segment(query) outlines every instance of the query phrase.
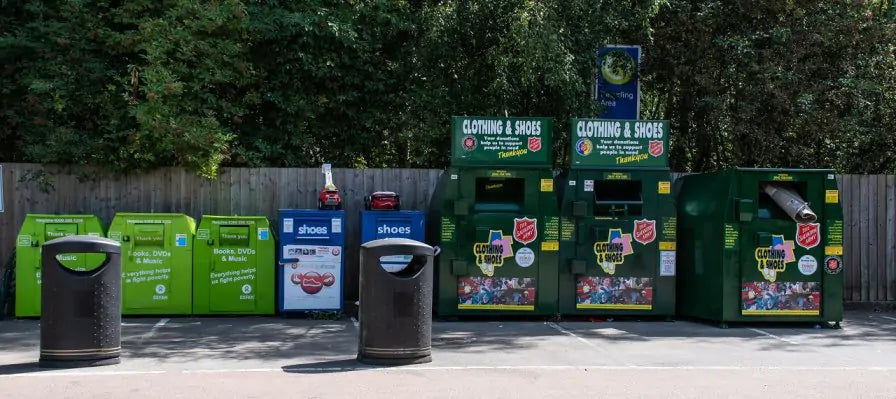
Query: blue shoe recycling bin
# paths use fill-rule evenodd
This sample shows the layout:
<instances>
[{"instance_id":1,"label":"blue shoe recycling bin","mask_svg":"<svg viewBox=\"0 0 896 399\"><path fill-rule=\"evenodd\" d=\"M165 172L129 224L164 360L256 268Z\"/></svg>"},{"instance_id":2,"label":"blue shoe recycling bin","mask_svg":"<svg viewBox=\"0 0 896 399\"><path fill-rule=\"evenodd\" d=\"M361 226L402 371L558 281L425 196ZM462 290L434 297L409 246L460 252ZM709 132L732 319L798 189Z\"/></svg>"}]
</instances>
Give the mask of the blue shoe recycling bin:
<instances>
[{"instance_id":1,"label":"blue shoe recycling bin","mask_svg":"<svg viewBox=\"0 0 896 399\"><path fill-rule=\"evenodd\" d=\"M280 241L278 251L278 308L281 313L313 311L341 311L343 307L344 275L344 210L303 210L281 209L278 214Z\"/></svg>"},{"instance_id":2,"label":"blue shoe recycling bin","mask_svg":"<svg viewBox=\"0 0 896 399\"><path fill-rule=\"evenodd\" d=\"M361 211L361 245L374 240L389 238L405 238L422 242L425 241L425 214L420 211ZM395 255L393 256L385 256L380 259L380 264L387 272L396 272L406 267L411 260L412 255Z\"/></svg>"}]
</instances>

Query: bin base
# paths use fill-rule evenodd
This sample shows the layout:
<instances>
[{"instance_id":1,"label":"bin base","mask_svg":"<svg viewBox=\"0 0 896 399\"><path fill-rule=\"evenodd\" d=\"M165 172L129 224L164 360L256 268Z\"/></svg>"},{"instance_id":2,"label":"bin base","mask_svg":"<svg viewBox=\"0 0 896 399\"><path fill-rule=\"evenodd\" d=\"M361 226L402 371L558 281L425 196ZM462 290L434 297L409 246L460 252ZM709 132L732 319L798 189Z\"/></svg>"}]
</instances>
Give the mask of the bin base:
<instances>
[{"instance_id":1,"label":"bin base","mask_svg":"<svg viewBox=\"0 0 896 399\"><path fill-rule=\"evenodd\" d=\"M407 358L389 358L365 356L366 355L358 353L357 361L361 363L373 365L398 366L403 365L407 365L429 363L433 361L431 355L427 355L419 357Z\"/></svg>"},{"instance_id":2,"label":"bin base","mask_svg":"<svg viewBox=\"0 0 896 399\"><path fill-rule=\"evenodd\" d=\"M74 368L91 367L111 365L120 364L120 357L116 357L112 358L83 360L70 360L48 359L39 358L38 366L42 368Z\"/></svg>"}]
</instances>

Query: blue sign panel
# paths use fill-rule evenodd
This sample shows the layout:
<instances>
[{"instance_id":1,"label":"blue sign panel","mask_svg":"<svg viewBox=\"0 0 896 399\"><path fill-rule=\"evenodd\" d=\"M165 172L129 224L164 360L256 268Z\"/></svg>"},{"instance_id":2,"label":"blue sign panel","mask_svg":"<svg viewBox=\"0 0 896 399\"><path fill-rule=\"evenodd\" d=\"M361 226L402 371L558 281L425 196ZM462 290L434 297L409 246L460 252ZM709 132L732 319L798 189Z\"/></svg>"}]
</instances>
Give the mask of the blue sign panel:
<instances>
[{"instance_id":1,"label":"blue sign panel","mask_svg":"<svg viewBox=\"0 0 896 399\"><path fill-rule=\"evenodd\" d=\"M361 244L378 239L395 238L406 238L423 242L425 238L425 216L423 212L417 211L361 211ZM398 255L382 257L380 261L381 266L388 271L393 272L400 271L410 262L411 256Z\"/></svg>"},{"instance_id":2,"label":"blue sign panel","mask_svg":"<svg viewBox=\"0 0 896 399\"><path fill-rule=\"evenodd\" d=\"M343 302L344 272L344 211L302 210L281 209L278 217L280 242L278 252L278 307L281 312L300 311L341 311Z\"/></svg>"},{"instance_id":3,"label":"blue sign panel","mask_svg":"<svg viewBox=\"0 0 896 399\"><path fill-rule=\"evenodd\" d=\"M638 119L640 110L639 103L640 85L638 73L640 61L640 46L622 46L612 45L598 49L598 71L595 83L595 100L605 107L603 111L597 118L616 119Z\"/></svg>"}]
</instances>

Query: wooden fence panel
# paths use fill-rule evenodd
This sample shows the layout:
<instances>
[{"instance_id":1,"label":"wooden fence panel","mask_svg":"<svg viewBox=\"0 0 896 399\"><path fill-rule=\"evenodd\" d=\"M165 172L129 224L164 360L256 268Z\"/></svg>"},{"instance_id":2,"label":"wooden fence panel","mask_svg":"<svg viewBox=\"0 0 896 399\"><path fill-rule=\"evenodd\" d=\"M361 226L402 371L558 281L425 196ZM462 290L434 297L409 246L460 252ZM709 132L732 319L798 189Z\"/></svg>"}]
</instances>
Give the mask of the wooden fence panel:
<instances>
[{"instance_id":1,"label":"wooden fence panel","mask_svg":"<svg viewBox=\"0 0 896 399\"><path fill-rule=\"evenodd\" d=\"M107 227L117 212L184 213L199 221L202 215L264 215L276 226L278 209L309 209L317 207L317 195L325 180L319 168L222 168L219 178L214 180L205 179L184 168L164 168L140 174L114 174L91 168L79 169L31 164L3 164L3 187L5 211L0 216L0 268L11 255L20 226L27 213L80 213L97 215ZM360 235L359 211L363 209L363 197L376 190L394 191L401 194L403 210L427 210L430 196L440 175L440 170L418 169L333 169L334 181L340 189L346 213L346 296L353 299L358 294L358 250Z\"/></svg>"},{"instance_id":2,"label":"wooden fence panel","mask_svg":"<svg viewBox=\"0 0 896 399\"><path fill-rule=\"evenodd\" d=\"M4 213L0 213L0 265L4 264L12 252L19 227L27 213L80 213L95 214L108 226L116 212L169 212L186 213L198 221L202 215L264 215L276 226L277 209L311 209L317 206L317 194L325 181L319 168L221 168L219 179L207 180L184 168L164 168L140 174L116 174L97 169L9 163L2 165ZM841 175L837 178L844 215L844 301L896 301L896 175ZM346 219L346 296L351 299L357 298L359 218L364 196L375 190L395 191L401 194L403 209L426 211L441 170L427 169L334 169L334 179L345 201Z\"/></svg>"},{"instance_id":3,"label":"wooden fence panel","mask_svg":"<svg viewBox=\"0 0 896 399\"><path fill-rule=\"evenodd\" d=\"M886 176L886 226L885 249L886 253L884 278L886 283L886 301L896 301L896 176Z\"/></svg>"}]
</instances>

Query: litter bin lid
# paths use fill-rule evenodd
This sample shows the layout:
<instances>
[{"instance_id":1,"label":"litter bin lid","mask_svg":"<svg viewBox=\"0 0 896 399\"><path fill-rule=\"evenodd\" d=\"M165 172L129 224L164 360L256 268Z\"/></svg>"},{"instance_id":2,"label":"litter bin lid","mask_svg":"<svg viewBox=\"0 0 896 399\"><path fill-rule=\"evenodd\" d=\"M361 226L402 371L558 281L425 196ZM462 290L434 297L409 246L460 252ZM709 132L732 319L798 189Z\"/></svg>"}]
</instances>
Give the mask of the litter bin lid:
<instances>
[{"instance_id":1,"label":"litter bin lid","mask_svg":"<svg viewBox=\"0 0 896 399\"><path fill-rule=\"evenodd\" d=\"M404 238L384 238L367 242L362 244L362 248L369 249L379 248L392 246L411 247L416 247L426 252L427 255L433 255L434 249L430 246L424 243L415 240Z\"/></svg>"},{"instance_id":2,"label":"litter bin lid","mask_svg":"<svg viewBox=\"0 0 896 399\"><path fill-rule=\"evenodd\" d=\"M97 253L121 253L121 246L117 241L110 239L101 237L82 235L74 235L55 239L48 241L43 244L42 252L53 252L54 254L74 252Z\"/></svg>"}]
</instances>

